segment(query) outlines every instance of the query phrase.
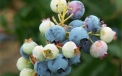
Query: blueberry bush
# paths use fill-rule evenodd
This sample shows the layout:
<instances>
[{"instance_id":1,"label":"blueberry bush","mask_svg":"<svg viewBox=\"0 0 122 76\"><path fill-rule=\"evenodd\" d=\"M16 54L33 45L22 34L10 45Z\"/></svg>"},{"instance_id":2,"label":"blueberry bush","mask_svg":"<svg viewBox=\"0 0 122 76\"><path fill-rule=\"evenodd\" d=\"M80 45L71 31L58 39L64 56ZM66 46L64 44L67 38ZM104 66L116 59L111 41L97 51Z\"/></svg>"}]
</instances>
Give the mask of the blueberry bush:
<instances>
[{"instance_id":1,"label":"blueberry bush","mask_svg":"<svg viewBox=\"0 0 122 76\"><path fill-rule=\"evenodd\" d=\"M117 40L112 42L108 44L108 56L102 60L92 57L92 56L81 51L81 57L80 61L82 61L76 65L73 65L72 68L71 73L70 71L69 76L110 76L121 76L122 74L122 53L121 49L122 42L121 44L122 35L121 26L122 28L121 19L122 13L122 9L120 9L121 5L122 2L119 0L104 0L100 1L96 0L91 1L87 0L81 0L83 3L85 7L85 12L81 19L79 20L85 20L87 16L94 14L95 15L100 18L101 22L103 20L105 23L115 31L116 31ZM24 39L30 38L30 37L38 44L40 44L44 46L46 44L45 40L46 42L45 36L44 37L41 33L41 36L39 30L39 26L42 21L41 20L54 16L55 16L56 20L58 20L58 19L57 15L53 12L52 11L50 7L50 1L48 0L31 0L33 1L27 0L21 0L24 4L25 5L18 9L16 7L17 11L13 19L14 21L14 31L12 28L12 30L8 27L6 27L10 24L8 24L4 15L0 15L0 21L2 25L2 27L6 29L6 33L7 32L13 35L17 35L16 36L21 45L23 43ZM12 2L15 0L1 0L0 6L0 10L6 9L7 8L14 8ZM63 60L64 64L67 64L67 59L63 58L65 59L62 58L62 62ZM71 19L70 19L65 23L70 25ZM1 76L10 76L10 74L4 74ZM90 29L87 30L93 30L94 33L94 28L92 28ZM52 41L49 41L55 43L55 41L51 39ZM88 40L86 38L85 40L90 44ZM49 66L51 62L51 61L47 63ZM54 69L50 71L53 71L58 68L54 68ZM88 49L83 46L82 47L84 49ZM56 60L59 61L56 58L55 63L56 65ZM40 65L43 65L43 63L40 63ZM71 24L72 27L74 25L72 24ZM90 52L86 51L84 52L88 52L88 53ZM70 69L68 66L68 70ZM61 68L61 70L59 72L63 70ZM13 76L17 76L16 74ZM62 40L63 38L58 41ZM57 38L58 39L62 37ZM29 66L27 66L27 67L31 67ZM67 68L65 67L64 67L65 69ZM51 20L53 21L52 18ZM69 29L70 30L73 28ZM53 66L52 64L51 67ZM48 73L47 70L46 72ZM88 26L90 26L89 24ZM97 28L99 28L98 26ZM50 38L48 39L50 40ZM26 67L26 63L25 65ZM95 31L96 33L96 30ZM95 40L96 42L96 39ZM60 56L59 57L60 59Z\"/></svg>"}]
</instances>

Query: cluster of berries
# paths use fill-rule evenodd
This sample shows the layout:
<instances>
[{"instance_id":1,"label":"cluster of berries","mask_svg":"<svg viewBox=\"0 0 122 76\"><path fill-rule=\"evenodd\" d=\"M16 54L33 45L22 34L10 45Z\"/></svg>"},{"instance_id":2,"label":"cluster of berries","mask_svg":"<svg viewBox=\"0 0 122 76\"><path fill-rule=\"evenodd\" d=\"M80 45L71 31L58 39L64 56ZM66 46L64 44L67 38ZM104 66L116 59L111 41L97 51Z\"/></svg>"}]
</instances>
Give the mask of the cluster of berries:
<instances>
[{"instance_id":1,"label":"cluster of berries","mask_svg":"<svg viewBox=\"0 0 122 76\"><path fill-rule=\"evenodd\" d=\"M52 10L53 11L58 14L59 22L53 16L52 18L54 22L54 24L49 18L43 20L39 27L41 34L45 36L47 45L43 46L39 45L32 40L31 38L29 39L25 39L25 41L21 47L20 50L20 54L23 56L19 58L17 62L17 67L21 72L20 71L20 76L64 76L68 75L71 71L71 65L76 64L80 62L80 56L81 51L82 51L89 54L94 57L97 58L103 59L107 54L107 52L108 48L107 43L109 43L114 39L116 39L116 32L115 32L102 21L97 16L93 15L88 16L84 21L80 20L80 18L84 15L85 9L83 3L79 1L72 1L67 3L66 0L51 0L50 6ZM68 24L70 25L65 24L65 22L69 19L73 19L73 21Z\"/></svg>"}]
</instances>

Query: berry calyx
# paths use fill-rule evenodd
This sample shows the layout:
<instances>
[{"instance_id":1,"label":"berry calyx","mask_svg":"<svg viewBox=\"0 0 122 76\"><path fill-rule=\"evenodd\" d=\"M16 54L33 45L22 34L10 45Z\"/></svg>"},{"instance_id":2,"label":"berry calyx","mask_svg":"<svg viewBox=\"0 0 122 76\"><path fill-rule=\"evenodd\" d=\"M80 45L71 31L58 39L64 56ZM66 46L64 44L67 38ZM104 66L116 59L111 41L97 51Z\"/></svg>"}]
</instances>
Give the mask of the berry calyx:
<instances>
[{"instance_id":1,"label":"berry calyx","mask_svg":"<svg viewBox=\"0 0 122 76\"><path fill-rule=\"evenodd\" d=\"M41 46L37 46L33 49L32 53L33 57L37 59L36 60L40 61L44 61L45 59L44 55L43 54L44 48Z\"/></svg>"},{"instance_id":2,"label":"berry calyx","mask_svg":"<svg viewBox=\"0 0 122 76\"><path fill-rule=\"evenodd\" d=\"M53 52L52 54L51 50L47 49L48 50L44 50L44 52L47 59L48 57L51 58L53 57Z\"/></svg>"},{"instance_id":3,"label":"berry calyx","mask_svg":"<svg viewBox=\"0 0 122 76\"><path fill-rule=\"evenodd\" d=\"M54 59L58 56L59 52L59 49L55 46L57 45L51 44L47 44L44 48L43 54L45 58L51 60L49 59Z\"/></svg>"},{"instance_id":4,"label":"berry calyx","mask_svg":"<svg viewBox=\"0 0 122 76\"><path fill-rule=\"evenodd\" d=\"M75 51L74 52L75 56L79 55L80 53L79 48L77 48L73 50Z\"/></svg>"}]
</instances>

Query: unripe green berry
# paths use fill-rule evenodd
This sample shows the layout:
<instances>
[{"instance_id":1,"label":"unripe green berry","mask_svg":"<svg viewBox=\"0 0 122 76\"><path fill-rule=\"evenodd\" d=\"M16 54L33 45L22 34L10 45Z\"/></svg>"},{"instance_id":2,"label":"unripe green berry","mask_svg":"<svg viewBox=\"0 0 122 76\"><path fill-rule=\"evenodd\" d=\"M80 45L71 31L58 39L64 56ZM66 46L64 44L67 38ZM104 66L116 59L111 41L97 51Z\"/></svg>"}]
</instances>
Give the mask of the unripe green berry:
<instances>
[{"instance_id":1,"label":"unripe green berry","mask_svg":"<svg viewBox=\"0 0 122 76\"><path fill-rule=\"evenodd\" d=\"M37 45L31 38L29 39L25 39L25 43L22 45L23 49L23 51L27 54L32 54L32 50L33 50L36 45L37 47Z\"/></svg>"},{"instance_id":2,"label":"unripe green berry","mask_svg":"<svg viewBox=\"0 0 122 76\"><path fill-rule=\"evenodd\" d=\"M110 27L101 27L100 34L100 39L106 42L107 43L109 43L113 40L116 33L113 31L112 30Z\"/></svg>"},{"instance_id":3,"label":"unripe green berry","mask_svg":"<svg viewBox=\"0 0 122 76\"><path fill-rule=\"evenodd\" d=\"M49 18L47 19L42 20L42 22L39 27L39 29L42 35L44 35L47 30L48 29L53 26L55 25L52 21L51 22Z\"/></svg>"},{"instance_id":4,"label":"unripe green berry","mask_svg":"<svg viewBox=\"0 0 122 76\"><path fill-rule=\"evenodd\" d=\"M63 45L62 50L63 55L68 58L72 58L77 55L81 53L80 52L78 48L74 42L70 41L68 42L67 42Z\"/></svg>"},{"instance_id":5,"label":"unripe green berry","mask_svg":"<svg viewBox=\"0 0 122 76\"><path fill-rule=\"evenodd\" d=\"M59 52L59 49L53 44L47 44L44 48L43 55L48 59L54 59L58 56Z\"/></svg>"},{"instance_id":6,"label":"unripe green berry","mask_svg":"<svg viewBox=\"0 0 122 76\"><path fill-rule=\"evenodd\" d=\"M63 8L64 10L67 6L67 4L66 0L51 0L50 6L53 12L58 13L63 11Z\"/></svg>"},{"instance_id":7,"label":"unripe green berry","mask_svg":"<svg viewBox=\"0 0 122 76\"><path fill-rule=\"evenodd\" d=\"M25 68L20 72L20 76L37 76L36 72L32 69L29 68Z\"/></svg>"},{"instance_id":8,"label":"unripe green berry","mask_svg":"<svg viewBox=\"0 0 122 76\"><path fill-rule=\"evenodd\" d=\"M20 69L20 71L23 70L25 68L33 68L33 64L28 60L23 57L20 57L18 60L16 65L19 71Z\"/></svg>"},{"instance_id":9,"label":"unripe green berry","mask_svg":"<svg viewBox=\"0 0 122 76\"><path fill-rule=\"evenodd\" d=\"M45 60L45 58L43 54L44 48L41 46L37 46L33 49L33 53L32 53L34 58L36 58L36 60L43 61Z\"/></svg>"}]
</instances>

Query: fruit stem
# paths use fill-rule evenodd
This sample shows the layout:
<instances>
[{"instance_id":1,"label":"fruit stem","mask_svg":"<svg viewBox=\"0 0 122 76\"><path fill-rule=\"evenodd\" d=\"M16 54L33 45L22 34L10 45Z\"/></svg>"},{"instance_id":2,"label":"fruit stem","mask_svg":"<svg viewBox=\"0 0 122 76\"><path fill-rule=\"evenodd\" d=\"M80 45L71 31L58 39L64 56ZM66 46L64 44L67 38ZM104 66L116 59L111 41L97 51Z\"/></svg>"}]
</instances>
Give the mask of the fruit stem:
<instances>
[{"instance_id":1,"label":"fruit stem","mask_svg":"<svg viewBox=\"0 0 122 76\"><path fill-rule=\"evenodd\" d=\"M92 32L88 32L88 34L92 34Z\"/></svg>"},{"instance_id":2,"label":"fruit stem","mask_svg":"<svg viewBox=\"0 0 122 76\"><path fill-rule=\"evenodd\" d=\"M71 32L66 32L66 38L68 38L70 33Z\"/></svg>"},{"instance_id":3,"label":"fruit stem","mask_svg":"<svg viewBox=\"0 0 122 76\"><path fill-rule=\"evenodd\" d=\"M72 28L72 26L67 26L69 25L65 26L68 28Z\"/></svg>"},{"instance_id":4,"label":"fruit stem","mask_svg":"<svg viewBox=\"0 0 122 76\"><path fill-rule=\"evenodd\" d=\"M96 36L100 36L100 34L95 34L91 32L88 32L89 36L90 34Z\"/></svg>"},{"instance_id":5,"label":"fruit stem","mask_svg":"<svg viewBox=\"0 0 122 76\"><path fill-rule=\"evenodd\" d=\"M62 49L62 47L58 45L56 45L57 48Z\"/></svg>"},{"instance_id":6,"label":"fruit stem","mask_svg":"<svg viewBox=\"0 0 122 76\"><path fill-rule=\"evenodd\" d=\"M58 17L60 22L61 27L63 24L63 20L64 18L62 14L59 10L61 8L59 8L57 9L59 14L58 13ZM58 4L59 7L62 6L60 2ZM64 13L64 8L63 11Z\"/></svg>"},{"instance_id":7,"label":"fruit stem","mask_svg":"<svg viewBox=\"0 0 122 76\"><path fill-rule=\"evenodd\" d=\"M91 34L95 36L100 36L100 34Z\"/></svg>"},{"instance_id":8,"label":"fruit stem","mask_svg":"<svg viewBox=\"0 0 122 76\"><path fill-rule=\"evenodd\" d=\"M89 39L92 44L94 43L90 37Z\"/></svg>"},{"instance_id":9,"label":"fruit stem","mask_svg":"<svg viewBox=\"0 0 122 76\"><path fill-rule=\"evenodd\" d=\"M62 18L61 15L62 17L60 10L59 12L59 7L58 10L58 16L60 23ZM60 7L60 2L59 5Z\"/></svg>"},{"instance_id":10,"label":"fruit stem","mask_svg":"<svg viewBox=\"0 0 122 76\"><path fill-rule=\"evenodd\" d=\"M82 25L79 27L84 28L85 25Z\"/></svg>"},{"instance_id":11,"label":"fruit stem","mask_svg":"<svg viewBox=\"0 0 122 76\"><path fill-rule=\"evenodd\" d=\"M64 24L64 22L65 16L68 11L67 12L67 7L63 6L64 10L63 8L62 16L62 20L61 23Z\"/></svg>"},{"instance_id":12,"label":"fruit stem","mask_svg":"<svg viewBox=\"0 0 122 76\"><path fill-rule=\"evenodd\" d=\"M64 21L65 22L70 18L73 16L73 12L71 15L67 17Z\"/></svg>"},{"instance_id":13,"label":"fruit stem","mask_svg":"<svg viewBox=\"0 0 122 76\"><path fill-rule=\"evenodd\" d=\"M58 16L60 23L61 26L64 26L64 23L74 14L72 14L65 19L66 13L67 15L68 10L67 6L64 6L63 4L63 8L64 8L61 14L60 10L59 12L59 8L57 9L59 14L58 15ZM59 23L53 18L54 22L57 24ZM60 1L58 5L60 6L58 7L62 6L60 3Z\"/></svg>"},{"instance_id":14,"label":"fruit stem","mask_svg":"<svg viewBox=\"0 0 122 76\"><path fill-rule=\"evenodd\" d=\"M33 64L35 64L37 60L34 58L32 54L29 56L30 63L31 62Z\"/></svg>"},{"instance_id":15,"label":"fruit stem","mask_svg":"<svg viewBox=\"0 0 122 76\"><path fill-rule=\"evenodd\" d=\"M56 25L57 24L58 26L58 23L55 18L54 15L52 18Z\"/></svg>"},{"instance_id":16,"label":"fruit stem","mask_svg":"<svg viewBox=\"0 0 122 76\"><path fill-rule=\"evenodd\" d=\"M61 23L61 18L59 13L58 16L59 20Z\"/></svg>"}]
</instances>

